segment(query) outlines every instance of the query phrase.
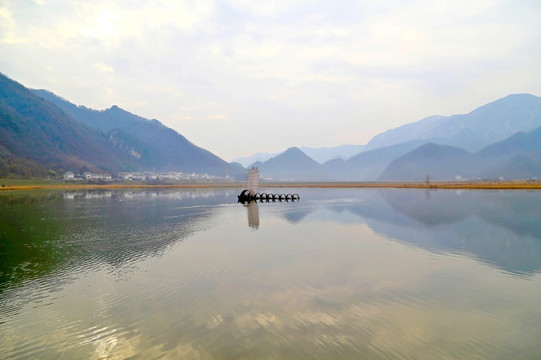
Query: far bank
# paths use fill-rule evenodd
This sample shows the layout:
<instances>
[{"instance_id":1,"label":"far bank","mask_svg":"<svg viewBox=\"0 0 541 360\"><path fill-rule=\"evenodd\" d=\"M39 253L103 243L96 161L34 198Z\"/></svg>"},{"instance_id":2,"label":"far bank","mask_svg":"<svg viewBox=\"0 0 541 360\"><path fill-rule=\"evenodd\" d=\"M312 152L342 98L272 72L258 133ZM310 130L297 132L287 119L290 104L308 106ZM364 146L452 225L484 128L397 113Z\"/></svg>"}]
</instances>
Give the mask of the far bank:
<instances>
[{"instance_id":1,"label":"far bank","mask_svg":"<svg viewBox=\"0 0 541 360\"><path fill-rule=\"evenodd\" d=\"M313 182L269 183L260 183L260 188L372 188L406 188L429 189L460 189L469 190L481 189L504 190L541 190L541 181L500 181L460 182L434 181L429 183L423 182ZM76 183L78 184L52 182L44 180L9 180L3 181L0 178L0 191L36 190L43 189L73 190L74 189L137 189L162 188L166 189L213 188L235 188L242 189L246 187L245 183L238 182L224 183L186 183L164 184L124 184L120 183L110 184L88 184Z\"/></svg>"}]
</instances>

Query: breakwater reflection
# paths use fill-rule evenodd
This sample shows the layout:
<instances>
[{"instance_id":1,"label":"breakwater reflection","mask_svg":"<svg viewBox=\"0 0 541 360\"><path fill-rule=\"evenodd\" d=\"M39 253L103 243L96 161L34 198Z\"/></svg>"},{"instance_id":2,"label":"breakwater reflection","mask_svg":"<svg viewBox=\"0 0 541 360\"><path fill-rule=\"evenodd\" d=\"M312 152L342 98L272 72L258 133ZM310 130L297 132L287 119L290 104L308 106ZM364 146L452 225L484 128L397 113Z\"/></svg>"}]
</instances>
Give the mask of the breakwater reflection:
<instances>
[{"instance_id":1,"label":"breakwater reflection","mask_svg":"<svg viewBox=\"0 0 541 360\"><path fill-rule=\"evenodd\" d=\"M248 223L249 227L250 227L257 230L259 227L259 207L257 203L258 202L253 202L246 205L247 212L248 216Z\"/></svg>"}]
</instances>

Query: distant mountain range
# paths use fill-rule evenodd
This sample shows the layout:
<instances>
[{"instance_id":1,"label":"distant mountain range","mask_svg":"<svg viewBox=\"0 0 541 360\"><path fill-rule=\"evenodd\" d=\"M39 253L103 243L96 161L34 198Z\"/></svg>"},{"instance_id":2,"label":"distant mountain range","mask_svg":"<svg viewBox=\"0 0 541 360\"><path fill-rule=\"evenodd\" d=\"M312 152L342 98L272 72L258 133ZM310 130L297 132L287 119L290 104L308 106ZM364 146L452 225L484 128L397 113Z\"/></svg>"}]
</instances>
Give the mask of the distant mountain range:
<instances>
[{"instance_id":1,"label":"distant mountain range","mask_svg":"<svg viewBox=\"0 0 541 360\"><path fill-rule=\"evenodd\" d=\"M528 94L515 94L503 98L480 107L467 114L448 116L434 116L387 131L372 138L366 145L367 150L413 140L425 140L429 143L435 139L450 139L454 137L459 143L465 136L469 137L470 145L462 145L451 140L446 145L457 146L472 151L477 151L488 145L502 140L520 131L526 132L531 131L541 126L541 98Z\"/></svg>"},{"instance_id":2,"label":"distant mountain range","mask_svg":"<svg viewBox=\"0 0 541 360\"><path fill-rule=\"evenodd\" d=\"M271 179L277 181L286 181L292 179L302 181L309 181L315 178L323 179L326 175L326 171L320 164L308 156L298 148L293 147L288 149L283 153L264 162L257 162L252 165L259 168L261 176L267 179Z\"/></svg>"},{"instance_id":3,"label":"distant mountain range","mask_svg":"<svg viewBox=\"0 0 541 360\"><path fill-rule=\"evenodd\" d=\"M541 98L526 93L508 96L478 108L468 114L445 117L441 116L434 116L390 130L376 136L364 147L363 151L346 159L337 158L315 166L311 163L304 169L300 162L289 174L289 180L331 181L361 181L390 180L421 181L428 175L433 180L448 180L479 178L526 179L534 177L541 177L541 137ZM261 175L273 179L284 179L285 173L282 169L292 162L287 151L279 156L256 164L261 167ZM295 157L299 158L301 149L296 149ZM280 169L280 173L275 173L273 169ZM267 166L272 161L273 167Z\"/></svg>"},{"instance_id":4,"label":"distant mountain range","mask_svg":"<svg viewBox=\"0 0 541 360\"><path fill-rule=\"evenodd\" d=\"M303 146L299 149L316 161L320 163L324 163L331 160L337 159L341 159L345 160L359 153L364 150L364 145L353 145L347 144L333 147L323 147L317 148Z\"/></svg>"},{"instance_id":5,"label":"distant mountain range","mask_svg":"<svg viewBox=\"0 0 541 360\"><path fill-rule=\"evenodd\" d=\"M394 160L380 175L379 180L418 180L422 178L422 174L426 174L435 179L480 178L526 179L534 177L541 177L541 158L537 156L541 151L541 127L528 133L520 132L504 140L491 145L475 153L470 153L460 148L432 143L425 144L406 154Z\"/></svg>"},{"instance_id":6,"label":"distant mountain range","mask_svg":"<svg viewBox=\"0 0 541 360\"><path fill-rule=\"evenodd\" d=\"M249 156L240 157L233 159L233 162L236 162L247 168L252 166L254 163L259 162L263 162L276 156L280 154L281 153L273 153L259 152Z\"/></svg>"},{"instance_id":7,"label":"distant mountain range","mask_svg":"<svg viewBox=\"0 0 541 360\"><path fill-rule=\"evenodd\" d=\"M351 145L347 144L334 147L322 147L318 148L302 146L300 150L317 162L322 163L335 159L347 159L361 152L365 146L361 145ZM250 167L256 162L263 162L283 153L271 153L259 152L250 156L240 157L233 160L234 162L238 162L245 167Z\"/></svg>"},{"instance_id":8,"label":"distant mountain range","mask_svg":"<svg viewBox=\"0 0 541 360\"><path fill-rule=\"evenodd\" d=\"M541 98L528 94L510 95L480 107L467 114L448 116L433 116L387 131L376 136L365 145L346 145L325 148L293 147L279 154L261 153L229 163L208 151L193 144L183 136L156 120L149 120L128 112L116 106L100 111L76 105L45 90L31 90L0 74L0 176L42 176L68 170L105 172L128 171L179 171L245 178L245 166L259 166L261 177L278 181L371 181L424 180L427 174L433 180L446 180L482 178L528 179L541 175Z\"/></svg>"},{"instance_id":9,"label":"distant mountain range","mask_svg":"<svg viewBox=\"0 0 541 360\"><path fill-rule=\"evenodd\" d=\"M25 176L44 176L49 170L98 171L173 171L204 173L213 175L243 178L246 172L240 164L228 163L206 150L195 145L172 129L166 127L157 120L148 120L114 106L104 111L98 111L75 105L45 90L30 90L0 73L0 176L18 175Z\"/></svg>"}]
</instances>

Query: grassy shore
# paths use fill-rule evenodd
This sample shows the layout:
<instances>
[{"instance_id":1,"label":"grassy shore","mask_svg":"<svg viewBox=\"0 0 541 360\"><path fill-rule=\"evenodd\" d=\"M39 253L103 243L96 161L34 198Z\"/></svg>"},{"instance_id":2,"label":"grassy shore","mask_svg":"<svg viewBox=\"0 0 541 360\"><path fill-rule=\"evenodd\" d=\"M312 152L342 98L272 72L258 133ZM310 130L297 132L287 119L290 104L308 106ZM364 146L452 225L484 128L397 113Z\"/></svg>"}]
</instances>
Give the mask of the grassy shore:
<instances>
[{"instance_id":1,"label":"grassy shore","mask_svg":"<svg viewBox=\"0 0 541 360\"><path fill-rule=\"evenodd\" d=\"M32 190L47 189L62 189L69 190L82 189L80 190L89 189L136 189L159 188L176 188L180 189L185 188L239 188L246 185L245 184L235 183L198 183L170 184L165 185L161 184L144 184L140 183L120 184L104 184L58 183L50 182L43 184L36 183L32 184L7 184L4 186L0 185L0 191Z\"/></svg>"},{"instance_id":2,"label":"grassy shore","mask_svg":"<svg viewBox=\"0 0 541 360\"><path fill-rule=\"evenodd\" d=\"M422 182L316 182L274 183L260 183L260 188L377 188L406 188L429 189L483 189L506 190L541 190L541 181L526 181L470 182L438 182L435 181L430 183ZM78 189L137 189L160 188L185 189L192 188L245 188L246 183L182 183L165 185L136 183L124 184L80 184L56 182L44 180L15 180L3 181L0 178L0 191L34 190L43 189L63 189L67 190Z\"/></svg>"},{"instance_id":3,"label":"grassy shore","mask_svg":"<svg viewBox=\"0 0 541 360\"><path fill-rule=\"evenodd\" d=\"M272 184L260 184L260 187L284 187L317 188L407 188L430 189L495 189L510 190L514 189L537 190L541 190L541 182L519 181L514 181L486 182L481 181L477 182L455 182L443 181L439 182L435 181L428 184L425 182L339 182L317 183L304 183Z\"/></svg>"}]
</instances>

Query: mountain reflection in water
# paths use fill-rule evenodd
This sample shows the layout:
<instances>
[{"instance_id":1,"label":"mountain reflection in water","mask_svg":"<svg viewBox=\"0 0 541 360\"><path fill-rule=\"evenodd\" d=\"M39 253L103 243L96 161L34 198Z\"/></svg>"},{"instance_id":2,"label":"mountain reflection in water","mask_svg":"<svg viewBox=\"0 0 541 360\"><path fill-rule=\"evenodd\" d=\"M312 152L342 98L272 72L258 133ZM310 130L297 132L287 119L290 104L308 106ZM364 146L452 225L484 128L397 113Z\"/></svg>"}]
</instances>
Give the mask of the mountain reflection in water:
<instances>
[{"instance_id":1,"label":"mountain reflection in water","mask_svg":"<svg viewBox=\"0 0 541 360\"><path fill-rule=\"evenodd\" d=\"M539 357L541 329L541 276L541 192L511 191L441 191L377 189L296 189L303 201L292 203L265 203L237 204L237 190L208 189L200 190L146 190L21 192L0 194L0 358L309 358L482 358Z\"/></svg>"},{"instance_id":2,"label":"mountain reflection in water","mask_svg":"<svg viewBox=\"0 0 541 360\"><path fill-rule=\"evenodd\" d=\"M303 193L306 198L305 203L283 209L276 209L281 217L294 225L315 212L326 209L336 214L350 213L357 216L333 216L332 220L344 223L351 222L365 223L376 232L390 239L435 252L446 252L469 255L511 273L520 274L537 273L541 268L541 191L474 191L452 190L416 190L390 189L357 191L337 190L324 193L320 190L305 189ZM249 226L255 229L259 227L259 206L254 203L248 210Z\"/></svg>"},{"instance_id":3,"label":"mountain reflection in water","mask_svg":"<svg viewBox=\"0 0 541 360\"><path fill-rule=\"evenodd\" d=\"M205 228L216 209L213 205L231 202L234 192L214 191L96 191L41 192L0 196L0 243L2 247L0 263L0 290L55 270L67 262L71 266L95 267L97 263L115 268L144 257L157 255L171 244L184 239L192 234ZM182 206L171 206L180 202Z\"/></svg>"},{"instance_id":4,"label":"mountain reflection in water","mask_svg":"<svg viewBox=\"0 0 541 360\"><path fill-rule=\"evenodd\" d=\"M314 195L319 201L324 200L318 208L325 207L336 213L347 212L358 216L354 221L365 223L376 232L392 240L409 244L427 250L437 252L447 252L469 255L511 273L520 274L537 273L541 268L541 191L473 191L383 189L381 190L368 190L361 193L343 191L340 199L332 199L331 196ZM306 207L294 212L296 219L300 220L316 210L316 207ZM340 221L345 217L337 216L333 220ZM283 214L284 218L291 216L291 212Z\"/></svg>"}]
</instances>

